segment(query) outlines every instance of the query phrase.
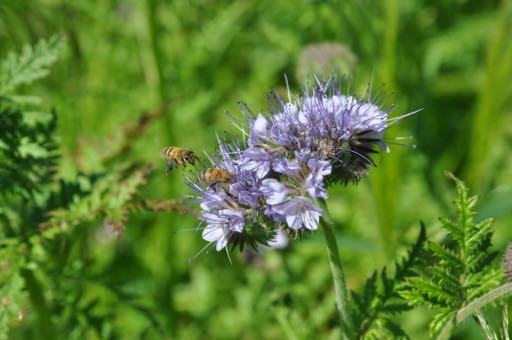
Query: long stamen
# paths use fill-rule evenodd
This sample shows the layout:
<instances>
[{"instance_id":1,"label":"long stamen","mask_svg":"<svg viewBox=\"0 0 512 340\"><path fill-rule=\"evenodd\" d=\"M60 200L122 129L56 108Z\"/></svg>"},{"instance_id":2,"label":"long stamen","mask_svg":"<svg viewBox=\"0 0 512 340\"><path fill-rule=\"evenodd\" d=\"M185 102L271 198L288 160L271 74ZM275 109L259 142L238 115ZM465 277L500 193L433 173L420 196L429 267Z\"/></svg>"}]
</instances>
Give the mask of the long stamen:
<instances>
[{"instance_id":1,"label":"long stamen","mask_svg":"<svg viewBox=\"0 0 512 340\"><path fill-rule=\"evenodd\" d=\"M230 254L227 246L226 245L225 249L230 265L232 265L232 262Z\"/></svg>"},{"instance_id":2,"label":"long stamen","mask_svg":"<svg viewBox=\"0 0 512 340\"><path fill-rule=\"evenodd\" d=\"M186 232L193 231L203 230L207 228L205 227L200 227L202 228L195 227L193 228L187 228L174 230L174 233Z\"/></svg>"},{"instance_id":3,"label":"long stamen","mask_svg":"<svg viewBox=\"0 0 512 340\"><path fill-rule=\"evenodd\" d=\"M191 258L187 260L188 265L189 264L196 260L195 259L209 247L215 242L210 242L206 245L197 253Z\"/></svg>"}]
</instances>

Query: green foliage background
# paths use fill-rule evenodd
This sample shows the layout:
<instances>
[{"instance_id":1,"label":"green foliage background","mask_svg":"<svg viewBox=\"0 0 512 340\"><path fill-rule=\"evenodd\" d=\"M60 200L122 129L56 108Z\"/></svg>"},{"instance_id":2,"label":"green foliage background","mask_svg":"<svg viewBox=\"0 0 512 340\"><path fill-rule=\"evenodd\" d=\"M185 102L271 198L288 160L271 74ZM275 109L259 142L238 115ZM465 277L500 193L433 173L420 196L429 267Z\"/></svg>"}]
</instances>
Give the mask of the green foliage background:
<instances>
[{"instance_id":1,"label":"green foliage background","mask_svg":"<svg viewBox=\"0 0 512 340\"><path fill-rule=\"evenodd\" d=\"M293 91L299 91L304 76L298 68L301 51L313 43L342 42L357 58L350 66L350 91L361 94L368 83L393 95L397 114L424 109L389 131L389 136L413 135L417 149L391 145L392 153L384 155L368 178L357 187L332 187L328 204L336 224L349 287L360 288L371 273L401 255L417 235L419 219L425 222L429 238L440 240L444 235L438 216L452 216L453 184L441 175L448 168L480 195L477 219L496 217L494 242L499 250L512 239L512 36L512 3L508 1L433 0L261 1L59 0L0 0L0 54L4 59L10 51L22 51L22 46L61 33L67 42L49 77L33 85L25 85L20 92L43 97L43 107L56 110L61 158L57 174L69 180L111 169L107 156L126 142L127 126L136 122L143 112L150 112L171 101L162 118L152 121L142 135L132 138L128 152L120 154L120 159L158 165L141 194L146 199L173 199L188 191L179 172L164 177L159 151L163 145L178 145L213 152L216 132L233 129L223 111L237 112L236 101L244 100L256 111L266 109L264 94L272 87L283 92L286 73ZM11 338L43 338L50 333L65 338L188 338L238 339L335 337L336 314L331 279L321 235L314 235L283 250L266 252L251 261L236 255L231 266L224 254L210 252L188 265L188 261L204 244L198 233L175 233L175 229L195 226L194 218L166 212L157 214L141 212L132 216L121 236L110 241L97 236L103 220L92 215L88 221L71 225L65 236L57 240L65 259L46 258L53 274L38 278L49 309L46 316L28 303L21 306L24 318L12 325ZM426 308L404 317L402 325L415 339L427 338L429 314ZM457 331L458 339L482 336L470 321ZM11 280L13 287L22 282L17 278ZM66 305L56 305L53 301L67 301Z\"/></svg>"}]
</instances>

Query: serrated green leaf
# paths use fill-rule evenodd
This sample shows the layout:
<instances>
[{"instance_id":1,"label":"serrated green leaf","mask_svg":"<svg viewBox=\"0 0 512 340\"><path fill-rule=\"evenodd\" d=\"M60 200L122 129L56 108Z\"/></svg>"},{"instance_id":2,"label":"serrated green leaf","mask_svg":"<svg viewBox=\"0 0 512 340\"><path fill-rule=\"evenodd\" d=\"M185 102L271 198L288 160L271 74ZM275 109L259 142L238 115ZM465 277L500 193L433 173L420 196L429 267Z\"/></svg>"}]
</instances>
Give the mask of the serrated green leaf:
<instances>
[{"instance_id":1,"label":"serrated green leaf","mask_svg":"<svg viewBox=\"0 0 512 340\"><path fill-rule=\"evenodd\" d=\"M432 321L429 326L430 333L432 338L435 338L441 331L446 325L446 324L452 320L455 314L452 310L452 309L441 308L435 315Z\"/></svg>"},{"instance_id":2,"label":"serrated green leaf","mask_svg":"<svg viewBox=\"0 0 512 340\"><path fill-rule=\"evenodd\" d=\"M457 256L454 252L444 247L433 242L428 242L427 244L430 249L439 257L440 261L445 263L454 271L458 272L462 272L465 266L463 262Z\"/></svg>"},{"instance_id":3,"label":"serrated green leaf","mask_svg":"<svg viewBox=\"0 0 512 340\"><path fill-rule=\"evenodd\" d=\"M409 337L405 331L396 322L392 320L387 318L383 318L382 321L383 327L384 327L390 332L393 337L393 339L409 339Z\"/></svg>"},{"instance_id":4,"label":"serrated green leaf","mask_svg":"<svg viewBox=\"0 0 512 340\"><path fill-rule=\"evenodd\" d=\"M460 283L459 277L454 275L446 270L445 268L441 267L434 267L432 270L432 276L434 280L446 290L452 292L456 296L462 296L464 292L463 288Z\"/></svg>"},{"instance_id":5,"label":"serrated green leaf","mask_svg":"<svg viewBox=\"0 0 512 340\"><path fill-rule=\"evenodd\" d=\"M462 242L464 235L463 231L456 222L453 221L447 218L441 217L439 220L444 228L449 232L454 239L460 242Z\"/></svg>"},{"instance_id":6,"label":"serrated green leaf","mask_svg":"<svg viewBox=\"0 0 512 340\"><path fill-rule=\"evenodd\" d=\"M411 309L411 307L409 304L405 303L395 302L397 303L392 303L386 304L383 308L383 312L385 313L394 314L398 314Z\"/></svg>"},{"instance_id":7,"label":"serrated green leaf","mask_svg":"<svg viewBox=\"0 0 512 340\"><path fill-rule=\"evenodd\" d=\"M41 40L33 47L26 45L20 54L10 53L2 64L0 74L0 95L4 95L11 94L19 85L27 84L44 77L49 73L49 68L57 59L63 44L64 39L60 36L54 36L47 40Z\"/></svg>"}]
</instances>

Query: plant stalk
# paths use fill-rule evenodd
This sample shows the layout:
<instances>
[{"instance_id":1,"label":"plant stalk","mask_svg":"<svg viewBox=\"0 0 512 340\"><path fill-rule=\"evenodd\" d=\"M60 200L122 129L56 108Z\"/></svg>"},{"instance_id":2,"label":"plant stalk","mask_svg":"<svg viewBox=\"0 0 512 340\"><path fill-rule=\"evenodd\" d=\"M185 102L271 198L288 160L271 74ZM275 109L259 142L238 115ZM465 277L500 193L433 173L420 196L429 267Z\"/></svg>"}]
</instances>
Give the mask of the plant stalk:
<instances>
[{"instance_id":1,"label":"plant stalk","mask_svg":"<svg viewBox=\"0 0 512 340\"><path fill-rule=\"evenodd\" d=\"M502 297L507 295L512 294L512 282L510 282L496 288L484 295L476 299L470 303L466 306L458 310L454 318L450 322L446 324L444 328L440 333L436 340L442 340L447 339L455 327L461 323L467 318L472 315L475 315L480 309Z\"/></svg>"},{"instance_id":2,"label":"plant stalk","mask_svg":"<svg viewBox=\"0 0 512 340\"><path fill-rule=\"evenodd\" d=\"M458 311L456 315L456 324L459 324L465 320L469 316L474 314L483 307L508 294L512 294L512 282L498 287L473 301L469 304L463 308Z\"/></svg>"},{"instance_id":3,"label":"plant stalk","mask_svg":"<svg viewBox=\"0 0 512 340\"><path fill-rule=\"evenodd\" d=\"M333 229L333 223L329 216L326 205L324 200L321 200L321 205L325 213L324 217L321 218L320 223L326 242L328 258L332 274L335 291L337 309L339 314L342 337L345 339L350 339L352 331L351 326L351 320L348 309L348 292L345 278L337 243Z\"/></svg>"}]
</instances>

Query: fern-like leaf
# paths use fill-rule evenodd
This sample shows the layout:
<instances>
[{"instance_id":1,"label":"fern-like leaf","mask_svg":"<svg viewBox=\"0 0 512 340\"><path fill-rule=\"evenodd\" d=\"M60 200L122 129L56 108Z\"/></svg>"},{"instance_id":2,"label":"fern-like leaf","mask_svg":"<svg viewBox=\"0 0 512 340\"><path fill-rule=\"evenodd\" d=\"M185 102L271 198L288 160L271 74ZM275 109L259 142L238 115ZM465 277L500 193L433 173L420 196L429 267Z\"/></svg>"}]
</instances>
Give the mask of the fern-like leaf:
<instances>
[{"instance_id":1,"label":"fern-like leaf","mask_svg":"<svg viewBox=\"0 0 512 340\"><path fill-rule=\"evenodd\" d=\"M23 197L33 197L35 193L40 192L42 185L49 182L54 171L58 155L55 135L56 123L56 114L52 113L48 119L38 121L34 124L28 124L24 114L16 105L3 105L0 100L0 154L0 186L2 190L0 196L11 194L14 196L19 195Z\"/></svg>"},{"instance_id":2,"label":"fern-like leaf","mask_svg":"<svg viewBox=\"0 0 512 340\"><path fill-rule=\"evenodd\" d=\"M393 276L389 277L385 266L378 276L376 271L367 281L362 294L351 292L356 309L354 315L358 338L380 338L388 336L395 338L408 338L403 331L391 318L395 315L403 312L411 308L398 296L398 291L407 279L415 275L414 267L420 263L422 254L426 240L426 231L424 225L421 223L419 236L416 241L402 261L398 262L395 267L395 272ZM380 289L378 283L380 277Z\"/></svg>"},{"instance_id":3,"label":"fern-like leaf","mask_svg":"<svg viewBox=\"0 0 512 340\"><path fill-rule=\"evenodd\" d=\"M497 254L491 248L492 231L491 226L492 220L486 220L476 224L474 207L477 201L477 196L470 196L467 188L461 180L449 173L447 175L455 181L457 192L455 203L457 213L455 220L441 219L442 226L447 230L447 243L439 243L429 242L428 247L434 258L434 263L427 269L423 278L419 279L409 280L405 288L401 293L402 297L414 305L425 305L434 310L436 314L430 325L431 336L435 337L446 328L459 310L498 285L500 280L500 272L492 266Z\"/></svg>"},{"instance_id":4,"label":"fern-like leaf","mask_svg":"<svg viewBox=\"0 0 512 340\"><path fill-rule=\"evenodd\" d=\"M26 45L20 54L10 53L2 63L0 77L0 96L5 96L12 93L17 87L24 84L28 84L36 80L44 77L48 75L50 66L56 61L63 44L64 39L60 36L54 36L46 40L41 40L33 47Z\"/></svg>"}]
</instances>

